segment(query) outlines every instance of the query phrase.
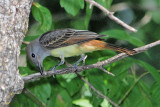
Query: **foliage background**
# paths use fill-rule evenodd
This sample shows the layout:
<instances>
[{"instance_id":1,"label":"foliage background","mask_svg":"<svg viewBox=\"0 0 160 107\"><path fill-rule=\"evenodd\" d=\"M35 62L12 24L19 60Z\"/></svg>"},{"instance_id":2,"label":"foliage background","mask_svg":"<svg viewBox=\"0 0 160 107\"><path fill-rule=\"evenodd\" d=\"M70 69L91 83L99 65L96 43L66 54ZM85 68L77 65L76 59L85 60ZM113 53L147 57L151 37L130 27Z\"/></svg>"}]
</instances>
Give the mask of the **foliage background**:
<instances>
[{"instance_id":1,"label":"foliage background","mask_svg":"<svg viewBox=\"0 0 160 107\"><path fill-rule=\"evenodd\" d=\"M56 29L63 28L88 29L88 30L103 34L110 35L104 38L109 42L125 47L132 48L139 47L152 42L160 39L160 0L123 0L119 1L115 0L94 0L99 3L111 11L116 11L114 16L116 16L128 24L138 29L138 33L133 33L128 31L113 21L108 18L104 13L95 7L89 10L89 4L84 2L84 0L50 0L40 1L36 0L32 7L32 12L30 15L30 21L29 30L24 40L29 41L33 40L45 32ZM115 74L117 76L113 77L97 69L93 69L81 72L81 73L96 89L100 91L122 107L160 107L160 73L159 75L160 68L160 51L159 46L157 46L144 53L129 57L114 63L105 66L105 69ZM25 85L25 88L31 92L30 94L26 93L25 91L21 94L15 96L10 106L13 107L77 107L113 107L107 101L103 99L94 92L79 78L74 74L66 74L64 75L57 75L56 78L48 77L50 78L43 78L35 82L32 82ZM117 54L116 52L109 50L99 51L91 53L87 53L88 57L85 64L91 64L104 60ZM25 63L26 56L25 49L26 45L23 44L21 51L21 59L20 61L21 65L19 66L20 72L23 76L38 72L36 68L27 60L27 63L22 64L23 60ZM49 69L58 63L59 59L52 57L47 57L44 62L45 69ZM65 59L70 63L73 64L79 57L69 58ZM63 66L58 68L66 67L67 66Z\"/></svg>"}]
</instances>

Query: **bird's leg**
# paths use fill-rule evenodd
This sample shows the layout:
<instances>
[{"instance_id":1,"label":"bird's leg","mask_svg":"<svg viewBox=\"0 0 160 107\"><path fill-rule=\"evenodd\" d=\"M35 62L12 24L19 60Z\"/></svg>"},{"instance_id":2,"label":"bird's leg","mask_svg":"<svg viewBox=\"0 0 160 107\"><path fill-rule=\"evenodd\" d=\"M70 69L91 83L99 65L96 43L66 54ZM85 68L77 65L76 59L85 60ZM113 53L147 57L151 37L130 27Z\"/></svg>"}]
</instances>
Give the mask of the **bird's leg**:
<instances>
[{"instance_id":1,"label":"bird's leg","mask_svg":"<svg viewBox=\"0 0 160 107\"><path fill-rule=\"evenodd\" d=\"M65 60L63 55L61 55L60 58L61 60L59 64L55 66L54 66L52 70L53 70L53 77L55 77L56 69L56 67L58 67L64 64Z\"/></svg>"},{"instance_id":2,"label":"bird's leg","mask_svg":"<svg viewBox=\"0 0 160 107\"><path fill-rule=\"evenodd\" d=\"M77 66L79 63L79 62L83 61L83 65L85 62L85 60L87 56L86 56L83 54L82 54L80 59L76 62L73 64L73 67L77 68Z\"/></svg>"}]
</instances>

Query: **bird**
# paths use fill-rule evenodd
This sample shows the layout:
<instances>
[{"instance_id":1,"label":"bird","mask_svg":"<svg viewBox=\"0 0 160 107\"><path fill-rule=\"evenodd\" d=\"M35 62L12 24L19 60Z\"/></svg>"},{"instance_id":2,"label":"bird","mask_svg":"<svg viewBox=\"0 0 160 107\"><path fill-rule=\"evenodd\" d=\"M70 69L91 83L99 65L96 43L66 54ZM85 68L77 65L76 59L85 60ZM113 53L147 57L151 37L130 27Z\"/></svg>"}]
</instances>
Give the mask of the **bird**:
<instances>
[{"instance_id":1,"label":"bird","mask_svg":"<svg viewBox=\"0 0 160 107\"><path fill-rule=\"evenodd\" d=\"M132 55L137 52L136 51L131 49L124 48L107 42L103 39L100 38L106 36L107 35L101 35L91 31L85 30L79 30L68 28L65 29L59 29L47 32L41 35L41 36L34 40L29 43L26 48L26 52L27 56L32 63L36 66L37 66L39 70L41 75L43 75L44 70L43 69L43 60L48 56L52 56L60 58L60 62L55 66L51 69L54 71L53 76L54 77L55 72L56 74L56 67L63 65L65 61L65 58L69 57L80 56L81 54L81 58L73 64L73 67L77 67L78 63L84 60L85 56L84 54L89 52L93 52L93 51L109 49L125 53L129 55Z\"/></svg>"}]
</instances>

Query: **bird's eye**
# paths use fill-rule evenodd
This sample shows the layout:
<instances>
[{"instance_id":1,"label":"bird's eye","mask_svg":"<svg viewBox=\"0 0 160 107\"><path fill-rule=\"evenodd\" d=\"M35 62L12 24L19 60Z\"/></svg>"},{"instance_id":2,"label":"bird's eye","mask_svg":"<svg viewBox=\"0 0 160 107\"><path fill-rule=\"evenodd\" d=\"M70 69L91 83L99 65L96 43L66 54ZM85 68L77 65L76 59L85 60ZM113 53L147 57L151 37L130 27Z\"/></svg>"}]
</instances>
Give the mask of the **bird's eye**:
<instances>
[{"instance_id":1,"label":"bird's eye","mask_svg":"<svg viewBox=\"0 0 160 107\"><path fill-rule=\"evenodd\" d=\"M35 54L33 53L32 52L32 57L35 58Z\"/></svg>"}]
</instances>

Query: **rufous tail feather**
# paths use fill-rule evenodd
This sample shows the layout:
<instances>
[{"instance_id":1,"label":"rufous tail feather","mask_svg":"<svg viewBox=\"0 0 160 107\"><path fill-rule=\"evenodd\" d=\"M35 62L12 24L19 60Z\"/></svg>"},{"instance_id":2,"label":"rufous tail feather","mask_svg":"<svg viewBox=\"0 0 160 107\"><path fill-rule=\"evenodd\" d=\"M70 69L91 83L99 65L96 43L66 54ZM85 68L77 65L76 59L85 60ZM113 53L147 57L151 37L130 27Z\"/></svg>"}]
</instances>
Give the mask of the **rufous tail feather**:
<instances>
[{"instance_id":1,"label":"rufous tail feather","mask_svg":"<svg viewBox=\"0 0 160 107\"><path fill-rule=\"evenodd\" d=\"M125 53L129 55L132 55L137 52L134 50L129 49L125 48L112 44L108 43L104 41L98 40L90 40L92 41L88 41L80 45L83 47L88 51L102 50L109 49L121 52Z\"/></svg>"},{"instance_id":2,"label":"rufous tail feather","mask_svg":"<svg viewBox=\"0 0 160 107\"><path fill-rule=\"evenodd\" d=\"M129 55L132 55L137 52L134 50L129 49L118 46L113 44L107 43L106 44L106 48L109 49L121 52L125 53Z\"/></svg>"}]
</instances>

